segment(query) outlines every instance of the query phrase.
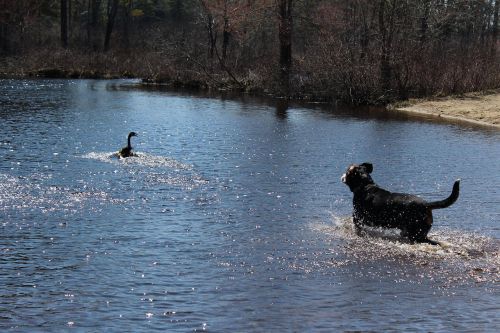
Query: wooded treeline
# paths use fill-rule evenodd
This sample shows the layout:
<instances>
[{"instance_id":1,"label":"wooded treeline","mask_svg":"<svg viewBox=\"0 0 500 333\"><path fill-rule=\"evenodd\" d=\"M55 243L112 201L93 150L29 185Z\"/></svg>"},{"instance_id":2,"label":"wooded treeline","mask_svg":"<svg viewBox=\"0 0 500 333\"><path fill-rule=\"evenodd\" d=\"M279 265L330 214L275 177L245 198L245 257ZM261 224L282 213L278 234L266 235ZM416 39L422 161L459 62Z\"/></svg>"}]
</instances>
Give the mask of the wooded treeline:
<instances>
[{"instance_id":1,"label":"wooded treeline","mask_svg":"<svg viewBox=\"0 0 500 333\"><path fill-rule=\"evenodd\" d=\"M41 69L76 77L116 75L142 77L155 81L194 87L210 87L265 92L293 97L317 99L338 99L352 103L383 103L399 99L437 94L452 94L500 87L499 0L206 0L0 0L0 69L5 75L35 73Z\"/></svg>"}]
</instances>

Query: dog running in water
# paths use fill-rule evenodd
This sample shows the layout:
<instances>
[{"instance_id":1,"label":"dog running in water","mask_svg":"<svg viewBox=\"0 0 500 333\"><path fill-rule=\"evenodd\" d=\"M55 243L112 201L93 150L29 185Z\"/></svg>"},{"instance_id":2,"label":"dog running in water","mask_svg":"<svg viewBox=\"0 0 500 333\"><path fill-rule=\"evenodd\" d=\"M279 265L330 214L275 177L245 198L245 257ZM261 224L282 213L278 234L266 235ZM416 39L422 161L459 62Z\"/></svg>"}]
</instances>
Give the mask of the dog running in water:
<instances>
[{"instance_id":1,"label":"dog running in water","mask_svg":"<svg viewBox=\"0 0 500 333\"><path fill-rule=\"evenodd\" d=\"M448 207L456 201L459 195L459 188L460 180L455 181L451 195L444 200L432 202L428 202L417 196L409 194L399 193L392 193L382 188L375 184L370 175L374 169L372 163L363 163L359 165L355 164L350 165L345 173L341 178L342 182L346 184L354 194L353 201L353 220L357 233L362 234L362 225L376 227L393 228L397 228L401 230L401 236L407 238L412 242L427 243L437 245L438 243L427 238L427 235L432 226L433 220L432 210L444 208Z\"/></svg>"}]
</instances>

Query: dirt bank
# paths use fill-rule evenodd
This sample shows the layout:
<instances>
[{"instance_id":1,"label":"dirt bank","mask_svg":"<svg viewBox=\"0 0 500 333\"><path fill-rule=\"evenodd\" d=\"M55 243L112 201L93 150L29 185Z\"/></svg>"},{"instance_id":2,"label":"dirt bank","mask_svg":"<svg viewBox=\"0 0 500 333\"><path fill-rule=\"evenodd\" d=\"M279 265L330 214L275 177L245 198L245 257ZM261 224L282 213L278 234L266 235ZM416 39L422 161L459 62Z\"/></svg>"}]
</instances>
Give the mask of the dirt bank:
<instances>
[{"instance_id":1,"label":"dirt bank","mask_svg":"<svg viewBox=\"0 0 500 333\"><path fill-rule=\"evenodd\" d=\"M452 119L456 119L496 127L500 129L500 89L481 93L470 93L459 96L447 97L424 100L411 100L406 103L392 106L390 109L401 112L417 113Z\"/></svg>"}]
</instances>

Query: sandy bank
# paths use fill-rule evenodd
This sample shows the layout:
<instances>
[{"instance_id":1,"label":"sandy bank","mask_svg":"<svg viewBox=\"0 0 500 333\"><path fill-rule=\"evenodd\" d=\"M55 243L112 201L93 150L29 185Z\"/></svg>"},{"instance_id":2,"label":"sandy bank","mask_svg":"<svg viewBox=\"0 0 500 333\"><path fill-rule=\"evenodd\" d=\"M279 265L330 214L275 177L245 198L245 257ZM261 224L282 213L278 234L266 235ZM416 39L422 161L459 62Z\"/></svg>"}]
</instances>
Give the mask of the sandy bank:
<instances>
[{"instance_id":1,"label":"sandy bank","mask_svg":"<svg viewBox=\"0 0 500 333\"><path fill-rule=\"evenodd\" d=\"M460 96L438 98L430 100L411 100L403 105L396 105L391 107L392 110L403 112L416 113L463 121L500 128L500 90L496 90L485 93L471 93Z\"/></svg>"}]
</instances>

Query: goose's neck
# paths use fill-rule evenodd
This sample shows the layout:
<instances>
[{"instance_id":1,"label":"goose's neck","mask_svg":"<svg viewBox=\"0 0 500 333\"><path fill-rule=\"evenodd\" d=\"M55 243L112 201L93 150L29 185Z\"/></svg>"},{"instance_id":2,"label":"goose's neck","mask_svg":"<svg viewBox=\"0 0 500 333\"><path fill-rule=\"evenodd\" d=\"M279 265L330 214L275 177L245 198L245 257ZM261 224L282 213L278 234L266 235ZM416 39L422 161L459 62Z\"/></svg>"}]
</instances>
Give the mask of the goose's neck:
<instances>
[{"instance_id":1,"label":"goose's neck","mask_svg":"<svg viewBox=\"0 0 500 333\"><path fill-rule=\"evenodd\" d=\"M131 136L128 136L128 141L127 139L128 144L128 148L131 148Z\"/></svg>"}]
</instances>

